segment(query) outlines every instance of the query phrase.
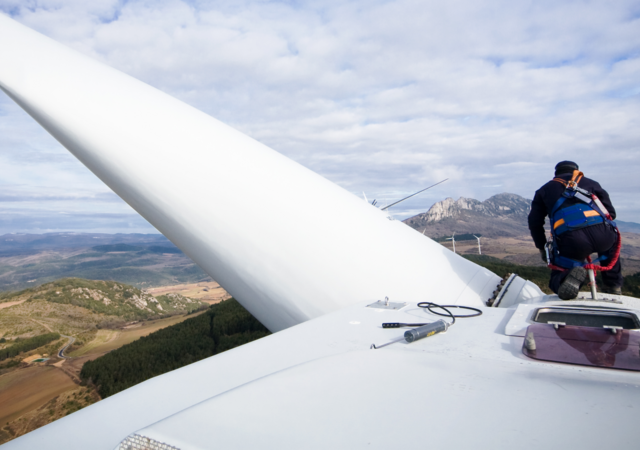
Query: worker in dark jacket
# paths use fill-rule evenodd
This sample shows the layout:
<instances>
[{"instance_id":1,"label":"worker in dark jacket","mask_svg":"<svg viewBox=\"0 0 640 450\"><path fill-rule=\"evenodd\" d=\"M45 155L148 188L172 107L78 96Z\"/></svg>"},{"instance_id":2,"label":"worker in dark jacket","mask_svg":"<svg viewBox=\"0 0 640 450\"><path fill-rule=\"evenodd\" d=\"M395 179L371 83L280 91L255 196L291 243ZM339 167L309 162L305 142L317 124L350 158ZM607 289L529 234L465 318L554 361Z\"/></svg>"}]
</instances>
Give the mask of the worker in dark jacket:
<instances>
[{"instance_id":1,"label":"worker in dark jacket","mask_svg":"<svg viewBox=\"0 0 640 450\"><path fill-rule=\"evenodd\" d=\"M564 270L552 270L549 287L563 299L568 300L576 297L581 287L586 282L588 274L585 268L577 265L595 252L603 258L602 265L606 266L614 254L618 238L617 231L606 218L582 205L575 206L580 201L572 198L562 203L562 207L582 208L585 217L579 227L563 230L557 226L562 222L552 216L559 213L558 202L563 196L567 184L574 176L574 171L578 171L578 165L571 161L562 161L555 166L555 178L544 185L535 194L528 219L530 232L536 246L540 251L543 260L548 263L545 248L546 240L544 228L545 218L549 215L551 224L555 223L554 239L560 256L564 261L571 260L576 263ZM606 191L595 181L582 176L577 184L579 188L597 196L613 220L616 216L615 210ZM623 281L619 259L611 270L601 272L604 284L602 291L607 293L620 294Z\"/></svg>"}]
</instances>

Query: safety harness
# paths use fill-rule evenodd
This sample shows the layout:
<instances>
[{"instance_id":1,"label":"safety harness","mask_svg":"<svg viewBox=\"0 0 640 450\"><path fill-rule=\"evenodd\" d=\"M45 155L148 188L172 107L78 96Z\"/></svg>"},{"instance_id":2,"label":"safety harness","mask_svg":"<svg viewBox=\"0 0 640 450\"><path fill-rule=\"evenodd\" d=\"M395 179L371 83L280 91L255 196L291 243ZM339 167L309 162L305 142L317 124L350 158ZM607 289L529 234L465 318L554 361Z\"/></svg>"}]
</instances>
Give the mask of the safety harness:
<instances>
[{"instance_id":1,"label":"safety harness","mask_svg":"<svg viewBox=\"0 0 640 450\"><path fill-rule=\"evenodd\" d=\"M589 192L577 186L585 174L575 169L569 182L557 177L552 180L564 185L565 189L562 195L555 204L550 213L551 241L547 243L546 249L548 264L551 269L563 271L580 266L590 269L604 271L611 270L618 260L621 246L621 237L616 224L605 207L595 194ZM605 260L605 255L591 261L590 256L584 261L574 260L560 255L556 239L565 232L596 225L602 223L606 223L612 226L617 234L616 251L607 266L595 265L594 263Z\"/></svg>"}]
</instances>

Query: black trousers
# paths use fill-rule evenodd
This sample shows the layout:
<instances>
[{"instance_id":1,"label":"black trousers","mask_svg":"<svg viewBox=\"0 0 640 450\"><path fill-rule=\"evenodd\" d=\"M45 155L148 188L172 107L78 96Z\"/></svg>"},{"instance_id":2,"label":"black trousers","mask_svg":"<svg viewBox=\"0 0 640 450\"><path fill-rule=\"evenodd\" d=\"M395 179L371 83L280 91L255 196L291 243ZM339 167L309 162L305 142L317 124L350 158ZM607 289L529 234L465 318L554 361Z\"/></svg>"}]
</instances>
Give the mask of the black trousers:
<instances>
[{"instance_id":1,"label":"black trousers","mask_svg":"<svg viewBox=\"0 0 640 450\"><path fill-rule=\"evenodd\" d=\"M591 254L596 253L600 256L605 256L608 258L601 262L602 265L608 265L615 250L617 239L617 234L614 228L604 223L564 233L557 238L558 249L561 255L568 258L581 261L586 259ZM602 276L604 284L610 287L621 287L623 283L620 260L619 259L610 271L600 272ZM556 293L567 275L569 271L557 271L553 270L550 277L549 288Z\"/></svg>"}]
</instances>

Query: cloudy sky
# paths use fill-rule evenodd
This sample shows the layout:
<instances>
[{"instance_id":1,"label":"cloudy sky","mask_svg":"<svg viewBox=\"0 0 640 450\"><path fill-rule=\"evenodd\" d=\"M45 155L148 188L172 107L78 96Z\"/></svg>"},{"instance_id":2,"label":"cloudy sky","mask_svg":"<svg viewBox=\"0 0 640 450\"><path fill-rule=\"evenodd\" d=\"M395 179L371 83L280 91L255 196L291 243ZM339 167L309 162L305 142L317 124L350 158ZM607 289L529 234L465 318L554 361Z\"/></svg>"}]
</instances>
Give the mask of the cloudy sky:
<instances>
[{"instance_id":1,"label":"cloudy sky","mask_svg":"<svg viewBox=\"0 0 640 450\"><path fill-rule=\"evenodd\" d=\"M483 200L500 192L511 192L530 198L538 187L552 177L554 164L566 158L577 161L586 175L597 180L609 191L622 220L640 222L640 1L599 1L427 0L297 1L61 0L0 0L0 11L42 33L152 85L233 126L360 196L388 203L448 177L449 181L393 210L399 220L424 211L443 198L464 196ZM111 192L0 91L0 233L62 231L153 232L153 228Z\"/></svg>"}]
</instances>

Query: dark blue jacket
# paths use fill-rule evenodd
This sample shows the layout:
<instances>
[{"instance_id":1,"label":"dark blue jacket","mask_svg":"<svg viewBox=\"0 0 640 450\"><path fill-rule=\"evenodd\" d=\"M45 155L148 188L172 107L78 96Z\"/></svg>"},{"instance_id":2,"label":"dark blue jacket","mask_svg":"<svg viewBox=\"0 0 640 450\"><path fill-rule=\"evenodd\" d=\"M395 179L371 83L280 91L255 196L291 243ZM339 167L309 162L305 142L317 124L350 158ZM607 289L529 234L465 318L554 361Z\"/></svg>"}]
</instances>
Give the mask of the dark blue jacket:
<instances>
[{"instance_id":1,"label":"dark blue jacket","mask_svg":"<svg viewBox=\"0 0 640 450\"><path fill-rule=\"evenodd\" d=\"M565 190L565 186L559 182L551 180L547 183L536 192L531 205L531 210L528 217L529 228L536 247L542 250L546 242L546 238L544 229L545 219L549 214L557 201ZM579 187L595 194L607 209L613 220L616 216L615 209L611 203L609 195L596 181L583 177L578 184ZM572 177L572 173L567 173L556 176L568 182Z\"/></svg>"}]
</instances>

